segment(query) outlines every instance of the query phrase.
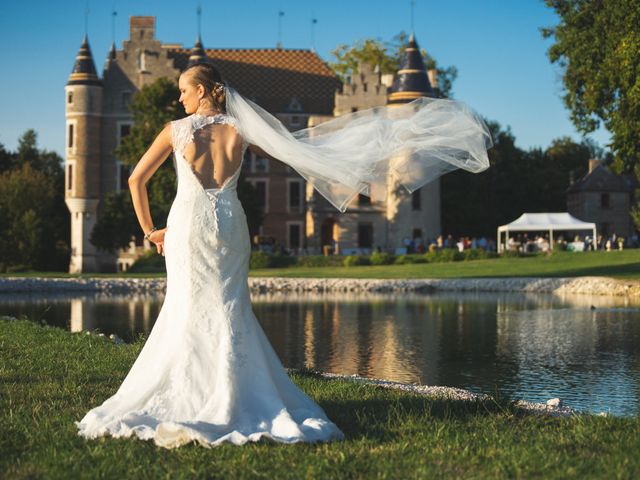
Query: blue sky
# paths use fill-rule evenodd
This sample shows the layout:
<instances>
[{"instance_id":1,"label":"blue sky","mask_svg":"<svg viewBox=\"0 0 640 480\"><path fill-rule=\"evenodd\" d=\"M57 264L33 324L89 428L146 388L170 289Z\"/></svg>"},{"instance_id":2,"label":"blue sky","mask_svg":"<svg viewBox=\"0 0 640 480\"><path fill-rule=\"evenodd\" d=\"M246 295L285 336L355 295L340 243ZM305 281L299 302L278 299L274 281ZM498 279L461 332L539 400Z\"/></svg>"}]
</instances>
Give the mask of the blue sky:
<instances>
[{"instance_id":1,"label":"blue sky","mask_svg":"<svg viewBox=\"0 0 640 480\"><path fill-rule=\"evenodd\" d=\"M351 44L360 39L371 38L391 40L399 31L411 31L410 0L235 0L231 1L191 0L99 0L18 1L0 0L0 47L3 68L0 77L0 142L13 151L20 135L30 127L39 133L39 146L62 153L64 138L64 89L85 29L85 10L89 5L88 34L97 69L101 72L112 38L112 10L118 11L115 20L115 37L117 48L128 36L128 22L131 15L156 15L156 37L164 43L180 43L191 48L197 33L197 5L202 5L202 39L206 48L271 48L278 42L278 11L282 10L282 40L285 48L312 48L311 19L315 17L315 49L324 60L331 61L330 51L340 44ZM562 88L559 67L550 64L546 52L552 42L542 39L538 28L557 24L557 16L540 0L416 0L414 22L417 41L443 66L455 65L459 70L453 89L455 98L463 100L486 117L511 127L520 148L547 147L554 138L565 136L580 139L561 100ZM603 146L609 142L609 134L603 129L590 136Z\"/></svg>"}]
</instances>

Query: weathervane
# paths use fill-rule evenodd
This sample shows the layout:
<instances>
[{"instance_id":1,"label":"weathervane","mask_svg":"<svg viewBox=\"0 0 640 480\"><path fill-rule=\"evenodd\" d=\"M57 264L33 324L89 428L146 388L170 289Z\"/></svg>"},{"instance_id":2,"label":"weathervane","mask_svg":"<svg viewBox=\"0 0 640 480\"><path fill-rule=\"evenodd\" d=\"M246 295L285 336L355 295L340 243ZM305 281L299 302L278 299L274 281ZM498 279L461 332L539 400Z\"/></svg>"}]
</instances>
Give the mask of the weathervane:
<instances>
[{"instance_id":1,"label":"weathervane","mask_svg":"<svg viewBox=\"0 0 640 480\"><path fill-rule=\"evenodd\" d=\"M88 33L88 19L90 10L89 9L89 1L87 0L86 3L85 11L84 28L84 32L86 36Z\"/></svg>"},{"instance_id":2,"label":"weathervane","mask_svg":"<svg viewBox=\"0 0 640 480\"><path fill-rule=\"evenodd\" d=\"M197 11L197 19L198 25L197 23L198 38L201 38L201 17L202 11L201 2L198 2Z\"/></svg>"},{"instance_id":3,"label":"weathervane","mask_svg":"<svg viewBox=\"0 0 640 480\"><path fill-rule=\"evenodd\" d=\"M116 21L117 12L115 9L115 2L112 7L112 15L111 13L112 19L111 18L112 22L112 40L115 45L115 19Z\"/></svg>"},{"instance_id":4,"label":"weathervane","mask_svg":"<svg viewBox=\"0 0 640 480\"><path fill-rule=\"evenodd\" d=\"M414 16L415 4L415 0L411 0L410 2L411 6L411 29L412 33L415 33L414 22Z\"/></svg>"},{"instance_id":5,"label":"weathervane","mask_svg":"<svg viewBox=\"0 0 640 480\"><path fill-rule=\"evenodd\" d=\"M319 22L312 11L311 26L311 40L312 50L316 51L315 50L315 25Z\"/></svg>"},{"instance_id":6,"label":"weathervane","mask_svg":"<svg viewBox=\"0 0 640 480\"><path fill-rule=\"evenodd\" d=\"M282 48L282 18L285 14L285 13L281 8L278 13L278 39L277 48Z\"/></svg>"}]
</instances>

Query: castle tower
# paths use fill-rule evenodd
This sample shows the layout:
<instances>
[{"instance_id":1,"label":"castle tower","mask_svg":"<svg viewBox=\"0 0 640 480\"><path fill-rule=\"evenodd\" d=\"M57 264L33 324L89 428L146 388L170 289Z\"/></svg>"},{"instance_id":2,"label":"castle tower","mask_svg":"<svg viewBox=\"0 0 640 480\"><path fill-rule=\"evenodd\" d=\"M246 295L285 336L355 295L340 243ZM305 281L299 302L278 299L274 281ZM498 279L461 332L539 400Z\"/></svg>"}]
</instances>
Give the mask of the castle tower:
<instances>
[{"instance_id":1,"label":"castle tower","mask_svg":"<svg viewBox=\"0 0 640 480\"><path fill-rule=\"evenodd\" d=\"M95 248L89 241L91 231L96 222L97 210L100 194L100 141L103 86L101 81L98 77L86 34L85 34L71 74L65 88L66 101L65 194L65 201L71 215L71 256L69 273L92 272L98 271L97 253Z\"/></svg>"},{"instance_id":2,"label":"castle tower","mask_svg":"<svg viewBox=\"0 0 640 480\"><path fill-rule=\"evenodd\" d=\"M398 188L397 182L388 182L386 214L388 225L386 242L388 246L401 246L405 237L426 239L436 237L441 233L440 180L436 179L410 194L403 188ZM405 48L402 64L392 85L388 98L388 105L403 105L421 97L437 97L436 93L432 87L419 47L413 33Z\"/></svg>"}]
</instances>

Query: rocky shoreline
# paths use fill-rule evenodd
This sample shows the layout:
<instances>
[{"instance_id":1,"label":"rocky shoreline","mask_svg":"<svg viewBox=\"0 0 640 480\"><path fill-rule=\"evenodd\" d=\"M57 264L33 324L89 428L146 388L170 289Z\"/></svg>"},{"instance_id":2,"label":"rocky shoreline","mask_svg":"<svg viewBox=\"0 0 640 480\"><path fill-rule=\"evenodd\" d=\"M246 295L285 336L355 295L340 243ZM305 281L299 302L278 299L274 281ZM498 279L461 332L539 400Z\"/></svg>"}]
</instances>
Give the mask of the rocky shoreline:
<instances>
[{"instance_id":1,"label":"rocky shoreline","mask_svg":"<svg viewBox=\"0 0 640 480\"><path fill-rule=\"evenodd\" d=\"M511 292L602 295L640 298L640 280L623 280L596 276L590 277L543 278L533 277L481 278L445 279L372 279L249 277L249 287L253 293L284 292L298 293L309 292L322 292L387 293L404 292L427 293L442 291L481 292ZM146 294L163 293L166 289L166 278L57 278L35 277L2 277L0 281L0 294L26 293L99 292L109 295L126 294Z\"/></svg>"}]
</instances>

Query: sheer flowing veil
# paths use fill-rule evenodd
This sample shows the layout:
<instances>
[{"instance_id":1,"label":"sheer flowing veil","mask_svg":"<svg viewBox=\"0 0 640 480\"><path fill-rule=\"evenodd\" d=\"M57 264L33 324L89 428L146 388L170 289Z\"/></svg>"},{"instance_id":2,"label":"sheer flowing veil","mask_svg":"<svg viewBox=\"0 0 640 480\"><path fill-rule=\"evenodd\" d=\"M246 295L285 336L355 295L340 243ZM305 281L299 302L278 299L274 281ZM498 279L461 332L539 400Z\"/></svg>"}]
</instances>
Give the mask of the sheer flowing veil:
<instances>
[{"instance_id":1,"label":"sheer flowing veil","mask_svg":"<svg viewBox=\"0 0 640 480\"><path fill-rule=\"evenodd\" d=\"M353 198L359 193L370 195L372 185L385 185L390 181L396 182L411 192L449 171L460 168L476 173L489 167L487 151L492 145L492 138L487 126L480 116L463 102L447 99L419 98L407 104L378 107L338 117L316 126L292 133L276 118L258 105L242 96L232 88L226 86L227 113L237 119L241 133L246 141L258 146L268 154L292 167L340 211L344 212Z\"/></svg>"}]
</instances>

